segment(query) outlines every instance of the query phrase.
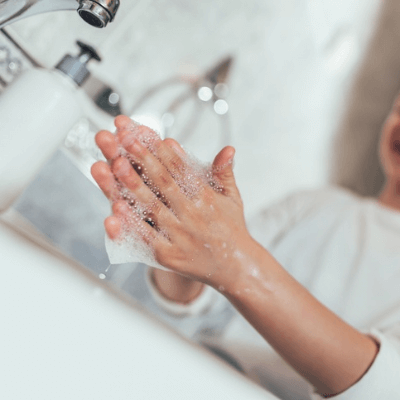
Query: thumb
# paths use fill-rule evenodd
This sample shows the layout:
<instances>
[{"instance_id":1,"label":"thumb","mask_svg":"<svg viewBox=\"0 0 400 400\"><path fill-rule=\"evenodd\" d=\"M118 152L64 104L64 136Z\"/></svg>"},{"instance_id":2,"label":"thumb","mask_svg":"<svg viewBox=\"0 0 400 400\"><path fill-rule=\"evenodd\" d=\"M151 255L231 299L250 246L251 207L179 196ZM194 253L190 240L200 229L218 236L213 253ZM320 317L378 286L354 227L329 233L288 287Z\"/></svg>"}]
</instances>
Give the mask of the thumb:
<instances>
[{"instance_id":1,"label":"thumb","mask_svg":"<svg viewBox=\"0 0 400 400\"><path fill-rule=\"evenodd\" d=\"M227 146L222 149L217 155L214 160L212 166L213 176L217 178L221 183L223 187L223 193L232 199L241 201L239 191L236 185L235 179L233 171L233 161L235 153L235 149L231 146Z\"/></svg>"}]
</instances>

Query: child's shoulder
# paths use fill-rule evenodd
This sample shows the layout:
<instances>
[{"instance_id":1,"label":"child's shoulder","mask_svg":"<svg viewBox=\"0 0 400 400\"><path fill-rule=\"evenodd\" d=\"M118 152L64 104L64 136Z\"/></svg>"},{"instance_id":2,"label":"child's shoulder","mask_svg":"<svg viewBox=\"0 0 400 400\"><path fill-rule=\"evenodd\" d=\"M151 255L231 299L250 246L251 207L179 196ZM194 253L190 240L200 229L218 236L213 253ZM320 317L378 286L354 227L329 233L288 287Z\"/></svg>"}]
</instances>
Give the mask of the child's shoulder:
<instances>
[{"instance_id":1,"label":"child's shoulder","mask_svg":"<svg viewBox=\"0 0 400 400\"><path fill-rule=\"evenodd\" d=\"M345 188L333 185L328 186L315 189L308 189L297 191L287 196L284 201L299 217L299 215L327 207L339 207L356 205L360 203L361 199L357 194Z\"/></svg>"},{"instance_id":2,"label":"child's shoulder","mask_svg":"<svg viewBox=\"0 0 400 400\"><path fill-rule=\"evenodd\" d=\"M291 225L309 216L322 212L331 212L336 214L345 207L348 207L359 204L360 198L355 194L347 189L332 185L316 189L312 189L298 190L287 195L282 199L258 211L249 221L263 221L264 224L266 220L273 220L289 221Z\"/></svg>"}]
</instances>

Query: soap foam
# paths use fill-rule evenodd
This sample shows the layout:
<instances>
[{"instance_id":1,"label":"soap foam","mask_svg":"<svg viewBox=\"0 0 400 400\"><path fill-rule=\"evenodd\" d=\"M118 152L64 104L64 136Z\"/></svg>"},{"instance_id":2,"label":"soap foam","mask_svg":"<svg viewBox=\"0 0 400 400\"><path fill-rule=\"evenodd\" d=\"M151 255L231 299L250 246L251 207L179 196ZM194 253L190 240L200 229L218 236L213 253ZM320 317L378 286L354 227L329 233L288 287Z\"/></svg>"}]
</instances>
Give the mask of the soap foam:
<instances>
[{"instance_id":1,"label":"soap foam","mask_svg":"<svg viewBox=\"0 0 400 400\"><path fill-rule=\"evenodd\" d=\"M151 212L152 205L146 205L141 203L135 199L133 194L125 195L129 193L125 188L122 192L122 198L126 198L124 214L118 216L122 224L122 231L116 240L111 240L106 235L106 249L111 264L120 264L130 262L140 262L154 267L163 268L156 260L153 250L151 246L152 237L149 233L150 224L148 227L145 220L151 220L148 216Z\"/></svg>"},{"instance_id":2,"label":"soap foam","mask_svg":"<svg viewBox=\"0 0 400 400\"><path fill-rule=\"evenodd\" d=\"M147 229L154 225L151 216L155 204L143 204L128 190L118 183L118 200L124 200L126 209L123 217L118 216L122 222L122 231L117 240L111 240L106 236L106 250L111 264L118 264L134 262L139 262L147 265L165 270L167 270L156 261L154 250L151 244L152 240ZM193 155L177 153L185 162L184 169L171 174L181 191L189 198L194 198L204 185L210 185L215 191L223 191L221 183L213 175L212 165L200 162ZM148 176L146 169L130 154L123 148L137 139L151 152L155 154L154 142L161 140L159 135L149 128L139 124L133 120L122 129L117 129L116 134L122 131L126 132L119 146L119 154L125 157L130 161L132 166L160 201L168 206L167 201L159 189ZM168 239L167 233L160 229L150 228L155 229L156 235L162 235Z\"/></svg>"},{"instance_id":3,"label":"soap foam","mask_svg":"<svg viewBox=\"0 0 400 400\"><path fill-rule=\"evenodd\" d=\"M160 269L167 270L156 261L153 249L146 243L140 235L131 232L128 234L125 233L121 239L113 240L109 239L107 235L105 240L106 250L111 264L120 264L134 262L142 263Z\"/></svg>"},{"instance_id":4,"label":"soap foam","mask_svg":"<svg viewBox=\"0 0 400 400\"><path fill-rule=\"evenodd\" d=\"M211 165L202 163L192 155L186 154L184 157L185 165L185 169L176 174L172 174L175 181L185 195L191 199L195 197L200 191L204 185L208 185L217 191L222 191L222 184L214 177Z\"/></svg>"}]
</instances>

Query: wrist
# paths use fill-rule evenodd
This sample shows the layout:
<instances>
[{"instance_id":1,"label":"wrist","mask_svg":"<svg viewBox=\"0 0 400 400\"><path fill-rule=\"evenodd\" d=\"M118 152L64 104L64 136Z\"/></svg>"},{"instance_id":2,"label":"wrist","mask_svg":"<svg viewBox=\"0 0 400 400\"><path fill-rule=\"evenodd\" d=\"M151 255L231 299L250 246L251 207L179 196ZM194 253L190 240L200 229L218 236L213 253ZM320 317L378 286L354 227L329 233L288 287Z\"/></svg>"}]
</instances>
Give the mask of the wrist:
<instances>
[{"instance_id":1,"label":"wrist","mask_svg":"<svg viewBox=\"0 0 400 400\"><path fill-rule=\"evenodd\" d=\"M274 281L278 279L284 270L268 251L250 236L245 240L241 240L240 245L233 249L231 255L220 269L223 273L216 273L211 277L212 281L208 283L231 300L235 298L239 299L252 293L259 290L263 292L270 290L273 291Z\"/></svg>"},{"instance_id":2,"label":"wrist","mask_svg":"<svg viewBox=\"0 0 400 400\"><path fill-rule=\"evenodd\" d=\"M185 277L175 273L153 268L150 273L150 277L155 287L162 296L168 300L184 304L190 303L198 297L202 292L204 288L204 284Z\"/></svg>"}]
</instances>

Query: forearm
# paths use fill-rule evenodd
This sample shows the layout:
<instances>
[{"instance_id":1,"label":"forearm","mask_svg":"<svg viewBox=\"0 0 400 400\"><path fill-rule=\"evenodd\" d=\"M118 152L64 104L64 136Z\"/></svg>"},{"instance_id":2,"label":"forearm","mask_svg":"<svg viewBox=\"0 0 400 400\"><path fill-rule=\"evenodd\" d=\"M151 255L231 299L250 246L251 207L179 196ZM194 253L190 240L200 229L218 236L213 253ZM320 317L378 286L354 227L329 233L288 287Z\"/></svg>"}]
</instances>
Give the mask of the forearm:
<instances>
[{"instance_id":1,"label":"forearm","mask_svg":"<svg viewBox=\"0 0 400 400\"><path fill-rule=\"evenodd\" d=\"M158 269L152 268L150 276L155 286L162 296L171 301L185 304L190 302L197 298L201 293L204 287L204 284L182 276L173 272L169 272Z\"/></svg>"},{"instance_id":2,"label":"forearm","mask_svg":"<svg viewBox=\"0 0 400 400\"><path fill-rule=\"evenodd\" d=\"M226 288L225 295L243 315L276 350L290 364L323 394L336 394L345 390L361 378L373 361L377 352L377 344L371 339L347 324L319 302L301 285L286 272L269 253L256 243L251 250L251 260L247 260L251 268L244 266L235 283Z\"/></svg>"}]
</instances>

